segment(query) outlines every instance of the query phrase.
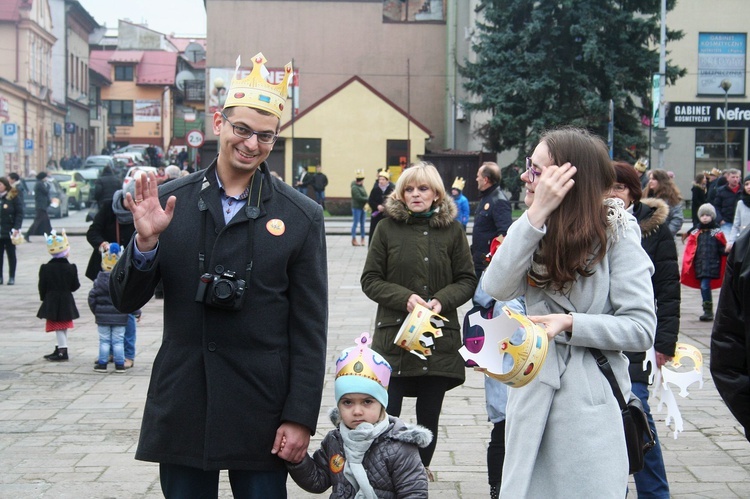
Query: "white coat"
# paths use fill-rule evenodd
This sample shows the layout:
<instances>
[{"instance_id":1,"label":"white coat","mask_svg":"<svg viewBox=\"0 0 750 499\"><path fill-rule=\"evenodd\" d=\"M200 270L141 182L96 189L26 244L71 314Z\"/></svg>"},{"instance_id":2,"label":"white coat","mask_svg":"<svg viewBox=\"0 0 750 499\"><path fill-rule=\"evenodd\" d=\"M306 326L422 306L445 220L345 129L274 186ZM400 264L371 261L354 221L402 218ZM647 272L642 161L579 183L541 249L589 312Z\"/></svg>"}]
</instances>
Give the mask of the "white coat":
<instances>
[{"instance_id":1,"label":"white coat","mask_svg":"<svg viewBox=\"0 0 750 499\"><path fill-rule=\"evenodd\" d=\"M557 498L621 498L625 496L628 479L628 461L620 411L610 386L587 347L599 348L607 356L626 400L630 397L631 388L628 372L628 361L621 351L646 351L653 343L656 323L651 277L653 267L650 259L641 246L638 226L634 218L619 208L622 224L609 229L609 247L606 257L593 268L593 276L579 278L566 293L530 286L527 278L532 256L545 234L545 228L538 230L530 224L525 213L510 227L507 236L489 265L483 283L484 290L498 300L507 300L525 294L528 315L570 313L573 317L572 332L561 333L551 342L545 363L536 378L523 388L509 388L506 427L506 450L501 497L514 498L534 497Z\"/></svg>"}]
</instances>

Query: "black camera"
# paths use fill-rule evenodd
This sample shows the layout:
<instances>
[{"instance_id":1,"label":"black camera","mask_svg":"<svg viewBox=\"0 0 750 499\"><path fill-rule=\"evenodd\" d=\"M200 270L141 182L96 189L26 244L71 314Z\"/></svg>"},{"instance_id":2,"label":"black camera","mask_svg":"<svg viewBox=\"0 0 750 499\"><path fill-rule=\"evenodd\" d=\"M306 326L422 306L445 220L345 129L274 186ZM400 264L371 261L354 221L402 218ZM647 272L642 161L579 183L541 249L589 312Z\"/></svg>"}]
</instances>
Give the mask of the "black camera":
<instances>
[{"instance_id":1,"label":"black camera","mask_svg":"<svg viewBox=\"0 0 750 499\"><path fill-rule=\"evenodd\" d=\"M228 270L219 275L208 273L204 273L200 278L195 301L203 303L209 306L230 310L240 310L243 304L246 287L246 281L237 277L235 272Z\"/></svg>"}]
</instances>

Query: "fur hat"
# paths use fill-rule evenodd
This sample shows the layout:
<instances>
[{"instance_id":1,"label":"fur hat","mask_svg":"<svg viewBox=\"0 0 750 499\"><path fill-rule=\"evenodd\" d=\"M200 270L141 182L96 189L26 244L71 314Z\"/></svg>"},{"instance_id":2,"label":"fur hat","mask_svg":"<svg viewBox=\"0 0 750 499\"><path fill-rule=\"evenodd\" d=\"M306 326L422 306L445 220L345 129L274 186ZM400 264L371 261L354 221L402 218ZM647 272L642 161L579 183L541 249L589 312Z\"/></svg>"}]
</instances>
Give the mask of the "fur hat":
<instances>
[{"instance_id":1,"label":"fur hat","mask_svg":"<svg viewBox=\"0 0 750 499\"><path fill-rule=\"evenodd\" d=\"M366 331L355 342L358 346L345 349L341 354L336 363L336 375L334 384L336 403L347 393L360 393L370 395L381 403L384 408L388 406L388 387L392 370L390 365L380 354L369 348L372 340Z\"/></svg>"},{"instance_id":2,"label":"fur hat","mask_svg":"<svg viewBox=\"0 0 750 499\"><path fill-rule=\"evenodd\" d=\"M713 221L716 217L716 213L715 208L709 203L707 203L700 206L698 212L698 216L699 218L703 216L704 215L710 215Z\"/></svg>"}]
</instances>

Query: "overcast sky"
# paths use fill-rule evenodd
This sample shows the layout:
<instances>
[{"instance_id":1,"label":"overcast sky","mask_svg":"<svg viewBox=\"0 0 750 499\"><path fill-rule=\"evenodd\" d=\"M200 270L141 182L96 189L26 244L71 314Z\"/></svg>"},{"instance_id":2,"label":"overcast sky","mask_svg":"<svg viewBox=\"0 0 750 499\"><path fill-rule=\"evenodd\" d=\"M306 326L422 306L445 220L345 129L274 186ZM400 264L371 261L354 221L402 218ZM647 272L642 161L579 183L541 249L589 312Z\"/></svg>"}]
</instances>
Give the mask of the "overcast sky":
<instances>
[{"instance_id":1,"label":"overcast sky","mask_svg":"<svg viewBox=\"0 0 750 499\"><path fill-rule=\"evenodd\" d=\"M147 24L150 29L166 34L175 33L176 35L197 36L206 36L206 15L203 0L78 0L81 4L94 18L101 26L105 24L109 28L117 28L119 19L126 19L139 24Z\"/></svg>"}]
</instances>

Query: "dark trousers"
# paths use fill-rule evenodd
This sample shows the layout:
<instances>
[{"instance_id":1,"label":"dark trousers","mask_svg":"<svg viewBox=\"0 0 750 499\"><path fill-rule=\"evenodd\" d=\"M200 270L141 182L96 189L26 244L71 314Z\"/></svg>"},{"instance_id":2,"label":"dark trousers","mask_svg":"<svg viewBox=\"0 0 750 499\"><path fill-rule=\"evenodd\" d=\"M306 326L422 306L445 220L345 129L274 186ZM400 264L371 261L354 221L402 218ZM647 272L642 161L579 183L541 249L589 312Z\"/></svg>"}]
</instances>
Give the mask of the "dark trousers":
<instances>
[{"instance_id":1,"label":"dark trousers","mask_svg":"<svg viewBox=\"0 0 750 499\"><path fill-rule=\"evenodd\" d=\"M9 266L9 277L13 278L15 277L17 261L16 254L16 247L12 243L11 239L0 239L0 278L2 278L3 272L3 261L4 263L3 253L7 254Z\"/></svg>"},{"instance_id":2,"label":"dark trousers","mask_svg":"<svg viewBox=\"0 0 750 499\"><path fill-rule=\"evenodd\" d=\"M502 470L504 462L505 452L505 440L504 436L505 430L505 420L494 424L491 434L491 439L487 451L488 483L491 485L500 485L502 480Z\"/></svg>"},{"instance_id":3,"label":"dark trousers","mask_svg":"<svg viewBox=\"0 0 750 499\"><path fill-rule=\"evenodd\" d=\"M438 435L439 418L445 393L457 383L455 379L439 376L417 376L415 377L392 377L388 388L389 398L387 413L396 417L400 416L404 397L416 397L416 416L418 424L425 427L433 433L433 441L425 448L418 448L423 465L429 467L435 451Z\"/></svg>"},{"instance_id":4,"label":"dark trousers","mask_svg":"<svg viewBox=\"0 0 750 499\"><path fill-rule=\"evenodd\" d=\"M28 240L30 235L41 235L45 233L49 234L51 232L52 228L48 213L46 209L41 210L37 208L35 218L32 224L29 228L26 234L26 237Z\"/></svg>"},{"instance_id":5,"label":"dark trousers","mask_svg":"<svg viewBox=\"0 0 750 499\"><path fill-rule=\"evenodd\" d=\"M171 464L161 463L160 468L160 480L162 491L166 499L218 499L219 485L219 470L204 471L200 469ZM274 471L229 470L228 475L234 499L287 499L286 485L287 475L286 470Z\"/></svg>"}]
</instances>

